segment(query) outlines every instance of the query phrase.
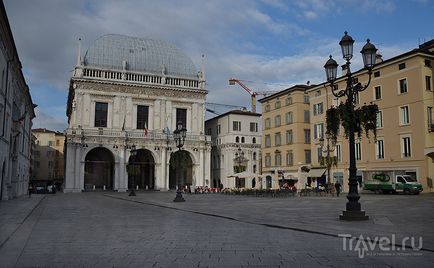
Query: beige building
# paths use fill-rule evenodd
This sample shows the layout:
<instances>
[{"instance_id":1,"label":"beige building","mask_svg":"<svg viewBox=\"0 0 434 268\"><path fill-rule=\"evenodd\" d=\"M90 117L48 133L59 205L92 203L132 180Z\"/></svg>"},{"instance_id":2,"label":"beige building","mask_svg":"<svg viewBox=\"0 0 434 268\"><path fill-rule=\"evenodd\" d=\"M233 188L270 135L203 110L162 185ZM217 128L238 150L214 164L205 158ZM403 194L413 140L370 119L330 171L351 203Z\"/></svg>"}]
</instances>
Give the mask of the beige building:
<instances>
[{"instance_id":1,"label":"beige building","mask_svg":"<svg viewBox=\"0 0 434 268\"><path fill-rule=\"evenodd\" d=\"M33 154L33 180L38 181L54 181L59 183L63 183L64 177L64 145L65 137L63 133L53 131L41 128L42 129L33 129L32 132L36 137L35 146Z\"/></svg>"},{"instance_id":2,"label":"beige building","mask_svg":"<svg viewBox=\"0 0 434 268\"><path fill-rule=\"evenodd\" d=\"M279 180L283 176L292 183L295 183L296 187L300 188L304 180L305 172L303 172L302 167L311 164L311 136L310 123L309 98L305 91L312 87L305 85L297 85L259 100L262 105L262 126L263 130L261 148L262 146L262 173L266 181L265 188L279 188Z\"/></svg>"},{"instance_id":3,"label":"beige building","mask_svg":"<svg viewBox=\"0 0 434 268\"><path fill-rule=\"evenodd\" d=\"M383 61L379 58L373 70L372 79L368 88L357 96L359 105L374 103L379 106L377 140L372 135L369 140L364 136L356 142L357 175L360 182L372 177L373 173L385 172L392 174L407 173L418 179L422 184L425 192L433 192L432 181L434 177L434 124L433 120L434 92L432 79L433 75L434 53L434 39L415 49L387 60ZM308 90L311 103L311 130L313 134L311 147L312 155L312 166L319 166L319 159L321 155L319 139L326 132L325 113L329 106L339 104L342 100L335 98L330 91L330 85L320 84ZM332 168L332 181L339 180L343 181L344 191L348 190L348 177L349 155L348 141L341 136L337 138L337 143L330 155L338 157L338 166ZM368 75L366 70L360 70L352 74L363 84L368 83ZM339 88L345 88L345 77L339 77L336 82ZM342 126L339 133L343 133Z\"/></svg>"}]
</instances>

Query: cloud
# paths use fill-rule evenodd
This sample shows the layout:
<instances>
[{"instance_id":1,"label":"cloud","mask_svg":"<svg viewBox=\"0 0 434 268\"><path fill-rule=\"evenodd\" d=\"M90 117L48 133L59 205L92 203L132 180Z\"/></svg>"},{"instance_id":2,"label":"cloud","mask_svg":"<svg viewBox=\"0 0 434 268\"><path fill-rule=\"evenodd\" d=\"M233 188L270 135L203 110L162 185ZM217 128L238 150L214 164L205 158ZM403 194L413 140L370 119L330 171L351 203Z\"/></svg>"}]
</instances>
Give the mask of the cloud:
<instances>
[{"instance_id":1,"label":"cloud","mask_svg":"<svg viewBox=\"0 0 434 268\"><path fill-rule=\"evenodd\" d=\"M62 118L55 117L51 115L47 114L40 110L40 108L36 108L35 111L36 116L34 120L33 119L33 124L32 128L46 128L46 129L58 131L63 132L67 127L66 121Z\"/></svg>"},{"instance_id":2,"label":"cloud","mask_svg":"<svg viewBox=\"0 0 434 268\"><path fill-rule=\"evenodd\" d=\"M241 79L255 81L257 84L249 84L254 90L280 89L308 81L315 83L323 82L324 76L323 66L329 54L339 55L338 40L334 38L326 37L306 26L306 18L310 21L318 21L345 8L367 12L370 8L390 12L394 11L394 2L390 0L369 0L365 1L347 0L294 0L290 1L276 0L224 0L214 1L192 0L176 4L168 0L131 0L127 1L109 0L48 0L40 1L28 8L29 2L25 0L4 0L17 47L30 89L40 92L42 87L55 88L58 92L63 91L65 96L45 98L57 103L53 105L66 108L65 102L69 80L77 58L77 39L82 38L82 48L83 54L94 40L105 34L112 33L166 40L173 43L190 56L199 70L202 54L206 55L207 88L209 89L208 101L213 102L230 103L245 106L250 102L249 96L240 87L228 85L228 79L232 76ZM40 100L42 93L38 93L39 111L35 124L46 123L62 129L60 119L66 127L66 118L59 112L59 117L50 120L53 108ZM380 48L384 56L394 51L385 47ZM361 63L355 60L354 67Z\"/></svg>"},{"instance_id":3,"label":"cloud","mask_svg":"<svg viewBox=\"0 0 434 268\"><path fill-rule=\"evenodd\" d=\"M298 16L302 15L305 19L312 20L318 19L322 17L327 17L334 14L342 12L342 10L350 10L350 12L357 13L361 12L365 13L374 11L379 14L385 12L390 13L396 11L396 6L394 0L366 0L362 1L358 0L295 0L288 2L293 6L295 10L295 14Z\"/></svg>"}]
</instances>

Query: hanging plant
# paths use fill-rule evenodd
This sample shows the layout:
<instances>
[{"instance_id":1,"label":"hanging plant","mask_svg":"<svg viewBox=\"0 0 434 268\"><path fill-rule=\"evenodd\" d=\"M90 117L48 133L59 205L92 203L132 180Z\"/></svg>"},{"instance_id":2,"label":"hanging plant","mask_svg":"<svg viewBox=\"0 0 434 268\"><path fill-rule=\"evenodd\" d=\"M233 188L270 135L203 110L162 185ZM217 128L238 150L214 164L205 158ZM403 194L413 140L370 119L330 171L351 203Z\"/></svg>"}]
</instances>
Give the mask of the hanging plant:
<instances>
[{"instance_id":1,"label":"hanging plant","mask_svg":"<svg viewBox=\"0 0 434 268\"><path fill-rule=\"evenodd\" d=\"M352 109L351 105L352 104L347 101L348 102L342 103L339 106L339 114L341 122L344 129L344 133L346 138L348 138L351 125L355 120L355 113Z\"/></svg>"},{"instance_id":2,"label":"hanging plant","mask_svg":"<svg viewBox=\"0 0 434 268\"><path fill-rule=\"evenodd\" d=\"M328 134L331 138L331 139L335 140L337 139L337 135L339 130L340 122L339 110L333 106L326 111L326 134Z\"/></svg>"},{"instance_id":3,"label":"hanging plant","mask_svg":"<svg viewBox=\"0 0 434 268\"><path fill-rule=\"evenodd\" d=\"M333 166L337 167L338 161L336 156L331 156L329 157L321 157L320 161L320 165L324 167L326 167L330 169Z\"/></svg>"},{"instance_id":4,"label":"hanging plant","mask_svg":"<svg viewBox=\"0 0 434 268\"><path fill-rule=\"evenodd\" d=\"M362 124L364 116L363 110L359 108L354 111L354 133L358 135L356 136L359 138L361 138L363 130L362 129Z\"/></svg>"},{"instance_id":5,"label":"hanging plant","mask_svg":"<svg viewBox=\"0 0 434 268\"><path fill-rule=\"evenodd\" d=\"M374 135L375 140L376 138L376 130L377 122L378 106L375 104L372 104L368 105L364 105L362 108L363 113L362 120L361 122L365 131L367 138L369 138L369 131L372 131Z\"/></svg>"}]
</instances>

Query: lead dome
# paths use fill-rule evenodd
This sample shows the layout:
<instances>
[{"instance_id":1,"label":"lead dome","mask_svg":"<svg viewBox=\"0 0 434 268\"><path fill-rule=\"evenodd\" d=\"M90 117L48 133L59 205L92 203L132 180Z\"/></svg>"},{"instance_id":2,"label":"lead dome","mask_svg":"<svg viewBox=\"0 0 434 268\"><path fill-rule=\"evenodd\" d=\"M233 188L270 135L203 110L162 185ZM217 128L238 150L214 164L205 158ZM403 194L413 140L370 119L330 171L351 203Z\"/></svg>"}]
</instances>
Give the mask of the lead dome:
<instances>
[{"instance_id":1,"label":"lead dome","mask_svg":"<svg viewBox=\"0 0 434 268\"><path fill-rule=\"evenodd\" d=\"M126 61L126 69L133 71L160 74L163 72L167 75L186 77L193 78L198 78L197 70L191 59L184 53L174 45L161 40L156 40L144 38L139 38L113 34L109 34L101 37L94 41L87 51L84 57L84 62L85 66L99 68L123 70L123 61Z\"/></svg>"}]
</instances>

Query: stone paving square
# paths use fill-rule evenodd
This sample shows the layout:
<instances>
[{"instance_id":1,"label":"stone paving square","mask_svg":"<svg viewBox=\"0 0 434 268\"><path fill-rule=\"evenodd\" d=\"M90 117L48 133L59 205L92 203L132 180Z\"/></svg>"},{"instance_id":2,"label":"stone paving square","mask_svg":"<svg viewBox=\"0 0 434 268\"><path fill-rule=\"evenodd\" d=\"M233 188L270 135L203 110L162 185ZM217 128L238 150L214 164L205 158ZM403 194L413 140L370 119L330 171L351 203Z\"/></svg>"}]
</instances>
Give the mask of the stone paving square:
<instances>
[{"instance_id":1,"label":"stone paving square","mask_svg":"<svg viewBox=\"0 0 434 268\"><path fill-rule=\"evenodd\" d=\"M0 267L416 267L431 267L434 262L434 232L432 228L434 221L434 195L422 195L418 196L362 194L361 203L371 220L364 222L343 222L338 220L338 215L345 206L346 197L315 197L263 198L215 194L185 195L186 203L173 203L174 192L139 192L136 197L129 197L128 193L98 192L78 194L36 195L0 203L1 222L0 229ZM343 250L343 240L338 234L349 234L353 237L395 236L397 241L406 236L423 238L422 250L414 251L407 247L405 251L381 251L376 243L374 250L365 250L363 258L359 258L357 250ZM353 240L353 248L357 244L358 240Z\"/></svg>"}]
</instances>

